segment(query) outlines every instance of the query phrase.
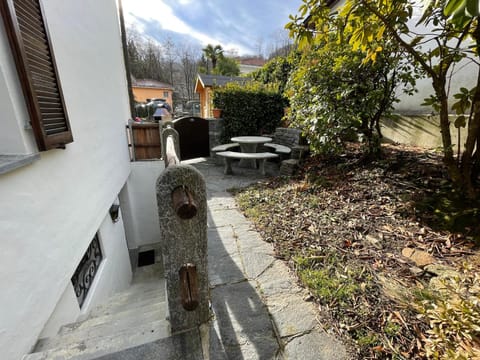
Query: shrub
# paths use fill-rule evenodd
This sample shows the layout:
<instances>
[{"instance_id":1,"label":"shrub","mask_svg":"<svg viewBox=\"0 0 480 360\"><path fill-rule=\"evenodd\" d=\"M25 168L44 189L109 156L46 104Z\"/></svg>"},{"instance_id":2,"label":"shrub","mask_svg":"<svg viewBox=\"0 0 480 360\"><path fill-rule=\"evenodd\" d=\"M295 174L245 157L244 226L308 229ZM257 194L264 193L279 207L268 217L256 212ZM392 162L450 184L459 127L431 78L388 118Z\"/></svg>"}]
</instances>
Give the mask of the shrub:
<instances>
[{"instance_id":1,"label":"shrub","mask_svg":"<svg viewBox=\"0 0 480 360\"><path fill-rule=\"evenodd\" d=\"M223 87L214 89L213 100L214 107L223 109L222 116L224 120L224 142L228 142L231 137L236 136L240 136L257 135L265 133L272 133L280 123L284 113L284 109L286 101L276 88L258 83L252 82L243 86L235 83L230 83Z\"/></svg>"},{"instance_id":2,"label":"shrub","mask_svg":"<svg viewBox=\"0 0 480 360\"><path fill-rule=\"evenodd\" d=\"M457 277L441 279L442 289L436 293L429 299L421 301L420 310L430 327L424 340L427 357L437 359L478 359L480 355L480 275L473 270L471 266L465 265L464 272Z\"/></svg>"},{"instance_id":3,"label":"shrub","mask_svg":"<svg viewBox=\"0 0 480 360\"><path fill-rule=\"evenodd\" d=\"M292 51L289 56L285 57L279 56L272 59L265 64L258 70L257 70L251 74L254 80L258 81L264 84L273 84L277 85L280 93L284 92L286 85L292 71L294 70L298 63L299 55L296 51Z\"/></svg>"},{"instance_id":4,"label":"shrub","mask_svg":"<svg viewBox=\"0 0 480 360\"><path fill-rule=\"evenodd\" d=\"M368 157L374 158L380 155L380 122L382 118L390 117L393 105L397 100L396 87L400 84L413 84L413 79L407 65L400 64L400 53L394 49L377 57L376 63L363 63L364 55L361 51L354 51L351 46L333 43L328 46L321 44L313 46L303 56L297 68L292 73L287 91L291 105L292 119L295 126L302 129L310 144L313 151L317 153L332 153L343 150L345 141L351 140L356 133L362 133L366 143L365 152ZM405 87L406 93L413 90L409 87Z\"/></svg>"}]
</instances>

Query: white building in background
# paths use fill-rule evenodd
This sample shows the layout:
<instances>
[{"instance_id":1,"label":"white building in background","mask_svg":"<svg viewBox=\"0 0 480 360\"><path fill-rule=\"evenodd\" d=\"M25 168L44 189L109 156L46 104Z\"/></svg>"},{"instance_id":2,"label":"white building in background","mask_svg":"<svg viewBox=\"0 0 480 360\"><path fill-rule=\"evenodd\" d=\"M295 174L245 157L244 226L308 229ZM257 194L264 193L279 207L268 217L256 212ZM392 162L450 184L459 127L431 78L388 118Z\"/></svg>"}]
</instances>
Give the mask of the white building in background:
<instances>
[{"instance_id":1,"label":"white building in background","mask_svg":"<svg viewBox=\"0 0 480 360\"><path fill-rule=\"evenodd\" d=\"M434 94L432 80L427 77L416 80L417 92L411 96L404 93L401 89L396 89L399 101L395 106L395 111L399 116L394 119L386 119L381 123L384 140L432 148L440 148L442 144L438 114L434 114L431 107L423 106L424 100ZM454 95L462 87L470 89L476 85L478 66L472 60L464 60L451 69L453 74L449 80L449 92L450 106L455 102ZM406 25L418 36L424 36L423 43L423 50L436 47L437 43L432 39L434 32L430 31L433 25L425 26L419 23L424 11L425 1L415 0L413 7L413 15ZM338 12L345 4L345 0L327 0L326 5L330 7L332 12ZM453 126L455 116L452 111L452 123L450 130L454 142L458 141L457 129ZM461 128L460 144L464 144L465 131ZM308 20L304 20L307 25Z\"/></svg>"},{"instance_id":2,"label":"white building in background","mask_svg":"<svg viewBox=\"0 0 480 360\"><path fill-rule=\"evenodd\" d=\"M135 210L139 204L123 202L117 215L119 196L127 201L131 198L127 183L131 169L125 126L130 116L126 77L117 4L115 0L86 0L82 1L46 0L35 1L7 0L0 3L2 17L0 23L0 103L2 128L0 135L0 232L2 250L0 254L0 344L2 360L19 359L31 350L38 338L55 334L60 325L78 320L94 306L130 284L132 273L122 211L123 207ZM145 175L152 185L161 168ZM136 227L128 231L135 237L141 224L130 216ZM156 218L153 199L150 204L152 218ZM129 248L136 248L142 240L138 239ZM147 242L156 237L147 234ZM95 274L92 282L87 274ZM146 197L154 198L150 192Z\"/></svg>"}]
</instances>

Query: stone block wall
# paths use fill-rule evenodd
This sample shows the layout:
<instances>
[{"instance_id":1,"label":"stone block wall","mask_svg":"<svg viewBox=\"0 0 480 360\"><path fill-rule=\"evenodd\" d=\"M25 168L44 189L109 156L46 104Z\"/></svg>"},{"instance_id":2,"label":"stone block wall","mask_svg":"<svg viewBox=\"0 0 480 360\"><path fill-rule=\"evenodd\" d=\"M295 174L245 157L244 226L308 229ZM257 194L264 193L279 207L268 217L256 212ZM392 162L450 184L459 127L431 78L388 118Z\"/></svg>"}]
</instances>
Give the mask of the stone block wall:
<instances>
[{"instance_id":1,"label":"stone block wall","mask_svg":"<svg viewBox=\"0 0 480 360\"><path fill-rule=\"evenodd\" d=\"M224 120L221 118L209 118L205 119L209 122L209 143L210 149L218 145L222 145L222 140L224 128ZM219 157L214 153L210 150L210 157L213 158L216 163L221 164L223 163L223 159Z\"/></svg>"},{"instance_id":2,"label":"stone block wall","mask_svg":"<svg viewBox=\"0 0 480 360\"><path fill-rule=\"evenodd\" d=\"M224 129L224 121L220 118L218 119L210 118L205 119L209 122L209 137L210 149L216 146L221 144L221 141ZM211 151L210 156L212 156L213 155Z\"/></svg>"},{"instance_id":3,"label":"stone block wall","mask_svg":"<svg viewBox=\"0 0 480 360\"><path fill-rule=\"evenodd\" d=\"M274 135L273 142L282 145L287 146L292 148L297 145L300 145L304 143L301 133L301 130L292 128L276 128Z\"/></svg>"}]
</instances>

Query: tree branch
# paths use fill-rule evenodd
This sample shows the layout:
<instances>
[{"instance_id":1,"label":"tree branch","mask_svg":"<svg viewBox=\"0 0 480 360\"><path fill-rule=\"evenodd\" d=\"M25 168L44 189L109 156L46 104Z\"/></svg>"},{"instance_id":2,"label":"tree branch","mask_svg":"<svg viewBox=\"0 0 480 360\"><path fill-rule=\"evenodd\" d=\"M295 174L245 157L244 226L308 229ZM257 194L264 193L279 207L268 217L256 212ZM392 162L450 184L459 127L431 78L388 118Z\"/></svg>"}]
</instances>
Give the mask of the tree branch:
<instances>
[{"instance_id":1,"label":"tree branch","mask_svg":"<svg viewBox=\"0 0 480 360\"><path fill-rule=\"evenodd\" d=\"M415 49L415 48L401 38L394 27L390 23L386 17L382 14L375 8L367 4L365 0L361 0L360 2L368 10L379 18L389 32L395 39L407 52L413 56L415 60L419 62L423 69L429 74L433 81L437 81L437 75L435 72Z\"/></svg>"}]
</instances>

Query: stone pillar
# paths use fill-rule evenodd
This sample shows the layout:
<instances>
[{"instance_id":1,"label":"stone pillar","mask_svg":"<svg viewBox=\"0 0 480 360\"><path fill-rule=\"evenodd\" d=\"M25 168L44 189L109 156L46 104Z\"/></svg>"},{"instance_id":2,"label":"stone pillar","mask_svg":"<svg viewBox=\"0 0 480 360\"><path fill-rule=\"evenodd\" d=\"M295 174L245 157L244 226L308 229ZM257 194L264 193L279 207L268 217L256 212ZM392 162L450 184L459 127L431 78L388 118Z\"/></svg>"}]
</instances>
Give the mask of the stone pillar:
<instances>
[{"instance_id":1,"label":"stone pillar","mask_svg":"<svg viewBox=\"0 0 480 360\"><path fill-rule=\"evenodd\" d=\"M224 120L221 118L216 119L210 118L206 118L209 122L209 143L210 149L218 145L222 144L222 140L224 132ZM214 153L210 150L210 157L214 159L217 164L223 164L223 159L219 157Z\"/></svg>"},{"instance_id":2,"label":"stone pillar","mask_svg":"<svg viewBox=\"0 0 480 360\"><path fill-rule=\"evenodd\" d=\"M208 321L210 316L209 305L209 288L207 262L207 212L205 180L200 172L190 165L174 165L165 169L158 179L156 185L158 209L164 266L166 279L167 301L172 334L196 327ZM196 268L196 281L190 282L198 284L198 305L194 310L188 311L182 305L182 295L179 272L185 264L193 264ZM178 187L183 187L192 197L197 209L196 214L188 219L183 219L178 216L173 205L172 194Z\"/></svg>"}]
</instances>

